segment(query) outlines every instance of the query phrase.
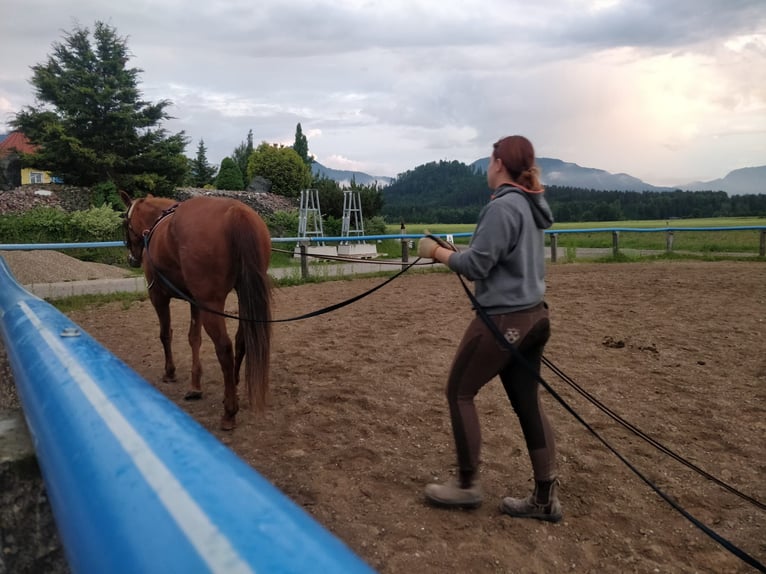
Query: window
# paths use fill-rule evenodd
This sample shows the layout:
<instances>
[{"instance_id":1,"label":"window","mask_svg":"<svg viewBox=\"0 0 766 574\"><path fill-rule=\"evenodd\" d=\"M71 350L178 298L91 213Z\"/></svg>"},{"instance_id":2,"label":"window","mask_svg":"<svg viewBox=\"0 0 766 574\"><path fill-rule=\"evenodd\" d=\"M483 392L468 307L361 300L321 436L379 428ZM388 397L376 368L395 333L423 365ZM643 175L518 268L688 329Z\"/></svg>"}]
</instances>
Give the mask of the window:
<instances>
[{"instance_id":1,"label":"window","mask_svg":"<svg viewBox=\"0 0 766 574\"><path fill-rule=\"evenodd\" d=\"M40 172L30 172L30 183L34 184L39 183L43 183L43 174Z\"/></svg>"}]
</instances>

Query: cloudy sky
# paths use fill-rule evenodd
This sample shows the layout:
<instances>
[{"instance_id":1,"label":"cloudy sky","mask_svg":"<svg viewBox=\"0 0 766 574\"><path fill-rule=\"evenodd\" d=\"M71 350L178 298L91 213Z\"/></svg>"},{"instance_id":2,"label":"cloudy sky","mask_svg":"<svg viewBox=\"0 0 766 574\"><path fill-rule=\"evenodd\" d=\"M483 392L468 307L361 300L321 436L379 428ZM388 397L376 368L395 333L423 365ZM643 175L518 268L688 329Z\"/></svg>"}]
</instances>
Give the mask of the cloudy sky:
<instances>
[{"instance_id":1,"label":"cloudy sky","mask_svg":"<svg viewBox=\"0 0 766 574\"><path fill-rule=\"evenodd\" d=\"M310 153L328 167L392 176L430 161L455 159L467 163L488 155L493 141L507 134L522 133L534 141L538 155L635 176L657 186L720 178L735 168L766 165L766 0L318 0L3 0L0 10L0 122L5 122L24 105L34 104L30 67L46 60L52 45L78 24L91 29L96 20L107 22L126 38L133 57L128 66L141 68L140 87L146 100L172 100L169 112L176 118L163 125L172 132L184 130L191 140L186 155L193 156L200 138L204 140L211 163L217 164L253 131L255 142L292 143L298 122L308 138Z\"/></svg>"}]
</instances>

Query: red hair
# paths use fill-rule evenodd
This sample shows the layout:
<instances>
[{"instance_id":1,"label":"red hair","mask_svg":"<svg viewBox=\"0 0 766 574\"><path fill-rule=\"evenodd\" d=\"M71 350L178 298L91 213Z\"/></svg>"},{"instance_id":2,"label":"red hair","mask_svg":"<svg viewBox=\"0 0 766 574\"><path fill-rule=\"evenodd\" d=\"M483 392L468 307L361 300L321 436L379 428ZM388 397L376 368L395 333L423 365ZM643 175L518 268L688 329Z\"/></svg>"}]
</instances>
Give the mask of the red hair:
<instances>
[{"instance_id":1,"label":"red hair","mask_svg":"<svg viewBox=\"0 0 766 574\"><path fill-rule=\"evenodd\" d=\"M535 162L535 152L532 144L526 137L519 135L513 135L498 140L493 146L493 158L499 158L513 180L530 190L539 191L543 189L539 179L539 169Z\"/></svg>"}]
</instances>

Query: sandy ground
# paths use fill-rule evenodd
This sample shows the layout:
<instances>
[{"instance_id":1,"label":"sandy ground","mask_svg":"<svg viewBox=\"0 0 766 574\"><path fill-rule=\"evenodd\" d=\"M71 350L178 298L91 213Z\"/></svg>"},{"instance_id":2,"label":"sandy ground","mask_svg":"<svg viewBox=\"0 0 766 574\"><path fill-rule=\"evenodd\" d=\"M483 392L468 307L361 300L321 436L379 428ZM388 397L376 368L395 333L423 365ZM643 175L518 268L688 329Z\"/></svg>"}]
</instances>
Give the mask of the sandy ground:
<instances>
[{"instance_id":1,"label":"sandy ground","mask_svg":"<svg viewBox=\"0 0 766 574\"><path fill-rule=\"evenodd\" d=\"M210 340L203 339L204 398L190 403L182 398L189 380L188 309L180 302L173 303L178 384L161 384L162 360L157 321L148 300L125 309L121 302L71 313L72 318L201 423L353 549L374 568L383 573L501 572L752 572L750 568L689 523L640 480L545 392L544 401L557 433L564 521L554 525L501 516L497 507L502 496L525 494L531 487L531 470L518 424L497 380L486 387L477 398L484 438L481 480L487 499L475 512L434 509L424 504L422 489L427 482L446 479L455 469L444 389L450 359L472 312L457 277L448 273L408 274L353 305L321 317L275 325L269 408L257 417L244 403L235 432L218 431L222 397L220 373ZM766 266L761 262L674 262L631 264L557 264L549 266L548 301L552 310L553 336L545 357L622 417L679 454L748 495L766 501L766 352ZM709 482L619 427L546 368L542 375L603 437L689 512L761 562L766 561L766 514ZM278 288L275 294L275 317L292 317L349 298L384 281L380 277ZM226 310L237 309L233 297Z\"/></svg>"}]
</instances>

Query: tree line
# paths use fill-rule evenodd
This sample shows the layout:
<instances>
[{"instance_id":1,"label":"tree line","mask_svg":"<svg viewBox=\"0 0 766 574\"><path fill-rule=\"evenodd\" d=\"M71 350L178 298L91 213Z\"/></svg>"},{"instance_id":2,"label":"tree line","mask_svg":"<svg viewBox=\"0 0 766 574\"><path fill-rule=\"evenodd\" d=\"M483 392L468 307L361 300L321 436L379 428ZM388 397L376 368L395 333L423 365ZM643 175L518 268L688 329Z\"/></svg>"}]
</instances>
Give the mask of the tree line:
<instances>
[{"instance_id":1,"label":"tree line","mask_svg":"<svg viewBox=\"0 0 766 574\"><path fill-rule=\"evenodd\" d=\"M545 192L557 222L647 220L678 218L729 217L737 216L766 217L766 194L729 196L726 192L718 191L607 191L561 186L547 186ZM491 199L485 174L459 161L440 161L426 164L400 174L392 184L383 190L384 203L382 213L388 222L425 223L475 223L481 208Z\"/></svg>"}]
</instances>

